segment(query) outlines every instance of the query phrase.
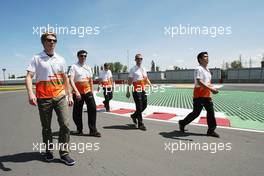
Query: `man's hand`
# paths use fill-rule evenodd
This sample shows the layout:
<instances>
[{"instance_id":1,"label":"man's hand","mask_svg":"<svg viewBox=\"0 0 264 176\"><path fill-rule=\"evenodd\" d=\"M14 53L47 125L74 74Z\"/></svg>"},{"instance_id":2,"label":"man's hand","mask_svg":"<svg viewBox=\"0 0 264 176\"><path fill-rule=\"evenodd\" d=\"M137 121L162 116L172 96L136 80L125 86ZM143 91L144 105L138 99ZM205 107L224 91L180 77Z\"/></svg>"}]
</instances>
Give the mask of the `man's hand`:
<instances>
[{"instance_id":1,"label":"man's hand","mask_svg":"<svg viewBox=\"0 0 264 176\"><path fill-rule=\"evenodd\" d=\"M37 99L34 93L30 93L29 96L29 104L33 105L34 106L38 105L37 104Z\"/></svg>"},{"instance_id":2,"label":"man's hand","mask_svg":"<svg viewBox=\"0 0 264 176\"><path fill-rule=\"evenodd\" d=\"M81 99L81 94L79 92L76 92L75 96L76 94L76 98L79 102Z\"/></svg>"},{"instance_id":3,"label":"man's hand","mask_svg":"<svg viewBox=\"0 0 264 176\"><path fill-rule=\"evenodd\" d=\"M216 94L220 92L215 88L211 88L211 92L214 94Z\"/></svg>"},{"instance_id":4,"label":"man's hand","mask_svg":"<svg viewBox=\"0 0 264 176\"><path fill-rule=\"evenodd\" d=\"M131 92L127 91L126 96L128 98L130 98L130 93Z\"/></svg>"},{"instance_id":5,"label":"man's hand","mask_svg":"<svg viewBox=\"0 0 264 176\"><path fill-rule=\"evenodd\" d=\"M68 96L68 104L70 107L73 106L73 102L74 104L72 96Z\"/></svg>"}]
</instances>

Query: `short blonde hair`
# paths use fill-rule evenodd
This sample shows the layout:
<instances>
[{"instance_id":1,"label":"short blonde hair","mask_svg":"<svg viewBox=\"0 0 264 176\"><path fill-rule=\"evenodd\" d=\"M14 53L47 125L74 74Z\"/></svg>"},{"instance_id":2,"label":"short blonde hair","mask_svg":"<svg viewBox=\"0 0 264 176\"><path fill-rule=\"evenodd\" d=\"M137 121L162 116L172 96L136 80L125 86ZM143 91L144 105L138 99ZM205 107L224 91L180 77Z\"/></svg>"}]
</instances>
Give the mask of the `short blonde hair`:
<instances>
[{"instance_id":1,"label":"short blonde hair","mask_svg":"<svg viewBox=\"0 0 264 176\"><path fill-rule=\"evenodd\" d=\"M46 39L48 35L50 35L56 38L57 39L56 33L52 32L46 32L42 34L41 39L41 43L43 44Z\"/></svg>"}]
</instances>

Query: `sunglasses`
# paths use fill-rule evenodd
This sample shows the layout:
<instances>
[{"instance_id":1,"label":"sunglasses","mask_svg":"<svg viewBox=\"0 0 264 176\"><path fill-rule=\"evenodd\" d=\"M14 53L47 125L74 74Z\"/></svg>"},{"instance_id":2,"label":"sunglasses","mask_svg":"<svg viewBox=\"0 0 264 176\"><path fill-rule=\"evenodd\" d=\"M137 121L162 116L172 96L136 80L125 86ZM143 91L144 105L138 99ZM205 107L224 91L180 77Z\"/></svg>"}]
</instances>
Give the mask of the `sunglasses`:
<instances>
[{"instance_id":1,"label":"sunglasses","mask_svg":"<svg viewBox=\"0 0 264 176\"><path fill-rule=\"evenodd\" d=\"M87 57L87 55L80 55L80 57Z\"/></svg>"},{"instance_id":2,"label":"sunglasses","mask_svg":"<svg viewBox=\"0 0 264 176\"><path fill-rule=\"evenodd\" d=\"M45 40L51 43L53 41L55 43L57 43L57 39L47 39Z\"/></svg>"},{"instance_id":3,"label":"sunglasses","mask_svg":"<svg viewBox=\"0 0 264 176\"><path fill-rule=\"evenodd\" d=\"M135 58L138 60L143 60L143 58Z\"/></svg>"}]
</instances>

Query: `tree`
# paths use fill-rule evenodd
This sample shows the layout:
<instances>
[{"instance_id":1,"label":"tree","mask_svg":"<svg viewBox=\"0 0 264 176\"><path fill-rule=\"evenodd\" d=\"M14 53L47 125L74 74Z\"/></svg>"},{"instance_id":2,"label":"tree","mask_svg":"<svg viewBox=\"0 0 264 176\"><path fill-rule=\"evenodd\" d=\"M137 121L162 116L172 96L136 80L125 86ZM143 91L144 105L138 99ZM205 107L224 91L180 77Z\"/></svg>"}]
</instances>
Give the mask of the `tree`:
<instances>
[{"instance_id":1,"label":"tree","mask_svg":"<svg viewBox=\"0 0 264 176\"><path fill-rule=\"evenodd\" d=\"M99 75L99 70L100 72L99 67L98 65L96 68L96 73L94 74Z\"/></svg>"},{"instance_id":2,"label":"tree","mask_svg":"<svg viewBox=\"0 0 264 176\"><path fill-rule=\"evenodd\" d=\"M151 66L151 72L155 72L155 63L152 59Z\"/></svg>"},{"instance_id":3,"label":"tree","mask_svg":"<svg viewBox=\"0 0 264 176\"><path fill-rule=\"evenodd\" d=\"M9 79L15 79L15 75L13 73L10 77L9 75Z\"/></svg>"},{"instance_id":4,"label":"tree","mask_svg":"<svg viewBox=\"0 0 264 176\"><path fill-rule=\"evenodd\" d=\"M126 73L128 69L128 67L127 66L123 66L122 71L124 73Z\"/></svg>"},{"instance_id":5,"label":"tree","mask_svg":"<svg viewBox=\"0 0 264 176\"><path fill-rule=\"evenodd\" d=\"M230 65L227 61L225 64L225 68L228 69L230 68Z\"/></svg>"},{"instance_id":6,"label":"tree","mask_svg":"<svg viewBox=\"0 0 264 176\"><path fill-rule=\"evenodd\" d=\"M26 76L19 76L16 78L26 78Z\"/></svg>"},{"instance_id":7,"label":"tree","mask_svg":"<svg viewBox=\"0 0 264 176\"><path fill-rule=\"evenodd\" d=\"M114 62L110 63L108 63L109 65L109 69L113 72L111 73L116 73L127 72L128 71L128 67L124 65L119 62ZM101 69L103 69L103 65L102 64Z\"/></svg>"},{"instance_id":8,"label":"tree","mask_svg":"<svg viewBox=\"0 0 264 176\"><path fill-rule=\"evenodd\" d=\"M242 65L241 61L240 60L236 60L232 62L231 63L231 68L235 68L235 69L239 68L243 68Z\"/></svg>"},{"instance_id":9,"label":"tree","mask_svg":"<svg viewBox=\"0 0 264 176\"><path fill-rule=\"evenodd\" d=\"M93 71L93 72L96 76L97 69L97 66L95 64Z\"/></svg>"},{"instance_id":10,"label":"tree","mask_svg":"<svg viewBox=\"0 0 264 176\"><path fill-rule=\"evenodd\" d=\"M114 64L113 63L109 63L109 68L113 73L114 71Z\"/></svg>"},{"instance_id":11,"label":"tree","mask_svg":"<svg viewBox=\"0 0 264 176\"><path fill-rule=\"evenodd\" d=\"M175 70L179 70L181 68L177 66L173 66L174 71Z\"/></svg>"},{"instance_id":12,"label":"tree","mask_svg":"<svg viewBox=\"0 0 264 176\"><path fill-rule=\"evenodd\" d=\"M119 62L115 62L114 65L114 72L116 73L120 73L123 67L123 65Z\"/></svg>"}]
</instances>

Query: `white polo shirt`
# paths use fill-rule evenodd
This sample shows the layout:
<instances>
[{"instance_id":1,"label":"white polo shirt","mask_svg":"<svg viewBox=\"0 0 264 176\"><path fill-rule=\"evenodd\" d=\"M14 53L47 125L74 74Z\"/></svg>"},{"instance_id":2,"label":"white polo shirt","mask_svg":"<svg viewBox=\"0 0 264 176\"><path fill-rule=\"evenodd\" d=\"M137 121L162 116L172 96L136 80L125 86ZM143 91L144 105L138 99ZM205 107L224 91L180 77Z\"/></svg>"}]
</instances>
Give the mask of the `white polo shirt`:
<instances>
[{"instance_id":1,"label":"white polo shirt","mask_svg":"<svg viewBox=\"0 0 264 176\"><path fill-rule=\"evenodd\" d=\"M147 73L145 68L141 66L140 67L136 65L135 66L131 68L129 74L129 78L132 78L133 88L134 91L139 92L143 92L141 91L145 90L145 86L147 78Z\"/></svg>"},{"instance_id":2,"label":"white polo shirt","mask_svg":"<svg viewBox=\"0 0 264 176\"><path fill-rule=\"evenodd\" d=\"M102 81L109 81L110 78L112 78L112 73L110 69L109 69L106 71L104 70L100 72L99 77Z\"/></svg>"},{"instance_id":3,"label":"white polo shirt","mask_svg":"<svg viewBox=\"0 0 264 176\"><path fill-rule=\"evenodd\" d=\"M61 56L56 53L51 57L49 57L44 51L40 53L35 55L34 55L29 65L26 70L31 72L35 74L36 76L36 97L39 98L52 98L57 97L63 95L65 95L65 89L63 79L64 74L66 74L67 69L65 59Z\"/></svg>"},{"instance_id":4,"label":"white polo shirt","mask_svg":"<svg viewBox=\"0 0 264 176\"><path fill-rule=\"evenodd\" d=\"M76 87L80 93L81 94L86 94L88 92L92 91L91 88L91 83L93 75L93 73L91 67L88 65L87 64L81 65L77 62L78 63L73 64L70 69L69 74L71 76L72 76Z\"/></svg>"},{"instance_id":5,"label":"white polo shirt","mask_svg":"<svg viewBox=\"0 0 264 176\"><path fill-rule=\"evenodd\" d=\"M201 66L197 66L194 72L194 80L195 84L194 93L194 98L205 97L210 97L210 90L207 89L199 85L198 81L196 80L199 79L206 85L209 86L211 85L211 74L209 70L210 69L205 68Z\"/></svg>"},{"instance_id":6,"label":"white polo shirt","mask_svg":"<svg viewBox=\"0 0 264 176\"><path fill-rule=\"evenodd\" d=\"M134 80L131 82L135 82L143 80L147 77L147 73L145 68L141 66L142 67L139 67L136 65L134 66L130 69L129 76L129 78L131 78Z\"/></svg>"}]
</instances>

